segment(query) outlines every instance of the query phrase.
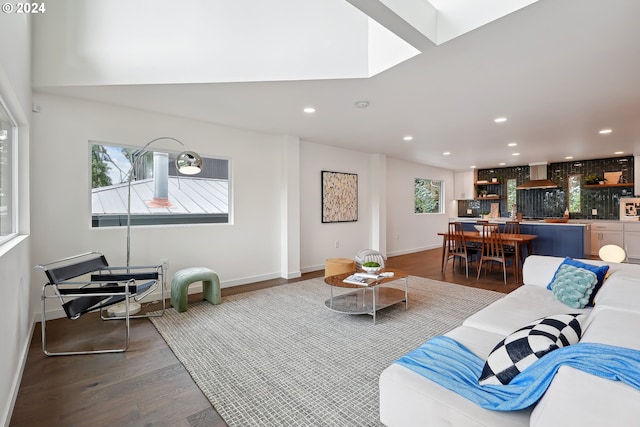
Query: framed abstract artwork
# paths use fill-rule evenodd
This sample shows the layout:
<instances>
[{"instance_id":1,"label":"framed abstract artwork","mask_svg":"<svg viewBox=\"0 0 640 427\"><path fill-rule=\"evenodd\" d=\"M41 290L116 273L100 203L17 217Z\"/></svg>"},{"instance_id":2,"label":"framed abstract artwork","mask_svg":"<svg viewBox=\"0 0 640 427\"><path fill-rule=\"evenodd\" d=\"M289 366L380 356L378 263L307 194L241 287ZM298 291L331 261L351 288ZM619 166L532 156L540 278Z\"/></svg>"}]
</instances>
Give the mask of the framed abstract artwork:
<instances>
[{"instance_id":1,"label":"framed abstract artwork","mask_svg":"<svg viewBox=\"0 0 640 427\"><path fill-rule=\"evenodd\" d=\"M343 222L353 222L358 220L358 178L357 174L328 171L321 171L322 199L322 223Z\"/></svg>"}]
</instances>

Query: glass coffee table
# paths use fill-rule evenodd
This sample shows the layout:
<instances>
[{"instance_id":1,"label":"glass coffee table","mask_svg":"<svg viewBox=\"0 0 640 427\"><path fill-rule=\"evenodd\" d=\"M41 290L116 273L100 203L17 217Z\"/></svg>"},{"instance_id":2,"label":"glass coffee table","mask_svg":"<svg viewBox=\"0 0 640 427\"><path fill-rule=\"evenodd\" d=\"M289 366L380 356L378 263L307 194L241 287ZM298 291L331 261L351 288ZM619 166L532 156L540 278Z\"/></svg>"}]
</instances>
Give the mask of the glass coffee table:
<instances>
[{"instance_id":1,"label":"glass coffee table","mask_svg":"<svg viewBox=\"0 0 640 427\"><path fill-rule=\"evenodd\" d=\"M342 313L351 314L371 314L375 325L377 311L395 304L404 302L406 311L408 308L408 274L394 269L385 268L380 272L385 273L393 273L393 277L384 277L366 285L347 283L342 281L356 272L347 273L326 277L325 281L330 287L331 292L329 299L325 300L325 305L331 310ZM399 279L404 279L404 289L400 289L383 285ZM353 289L355 291L334 295L334 288L340 288Z\"/></svg>"}]
</instances>

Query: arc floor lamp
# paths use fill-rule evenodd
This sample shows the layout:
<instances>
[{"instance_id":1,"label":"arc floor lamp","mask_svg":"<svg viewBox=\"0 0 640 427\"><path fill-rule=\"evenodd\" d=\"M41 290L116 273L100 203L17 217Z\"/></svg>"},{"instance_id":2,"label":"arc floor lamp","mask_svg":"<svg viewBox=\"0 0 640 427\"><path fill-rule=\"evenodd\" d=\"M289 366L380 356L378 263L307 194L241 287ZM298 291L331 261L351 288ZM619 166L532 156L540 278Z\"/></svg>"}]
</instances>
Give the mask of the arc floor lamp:
<instances>
[{"instance_id":1,"label":"arc floor lamp","mask_svg":"<svg viewBox=\"0 0 640 427\"><path fill-rule=\"evenodd\" d=\"M195 152L189 150L184 143L172 137L163 136L154 139L150 141L132 155L131 167L128 173L128 189L127 212L127 235L126 266L130 267L130 252L131 230L131 184L133 180L133 176L136 165L139 159L147 153L147 149L154 143L161 140L166 140L175 142L181 145L184 150L176 157L176 166L179 173L187 175L191 175L198 174L202 168L202 157Z\"/></svg>"}]
</instances>

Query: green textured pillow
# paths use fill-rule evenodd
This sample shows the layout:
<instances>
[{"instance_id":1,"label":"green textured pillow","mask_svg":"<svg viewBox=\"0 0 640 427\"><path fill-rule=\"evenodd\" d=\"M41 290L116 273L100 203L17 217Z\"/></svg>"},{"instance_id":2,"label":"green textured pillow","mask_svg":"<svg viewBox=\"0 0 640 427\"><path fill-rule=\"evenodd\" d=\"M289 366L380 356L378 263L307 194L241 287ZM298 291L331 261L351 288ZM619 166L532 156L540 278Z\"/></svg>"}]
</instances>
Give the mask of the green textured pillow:
<instances>
[{"instance_id":1,"label":"green textured pillow","mask_svg":"<svg viewBox=\"0 0 640 427\"><path fill-rule=\"evenodd\" d=\"M556 298L572 308L583 308L589 304L590 298L598 281L598 277L594 272L567 264L564 264L559 267L551 284L552 291Z\"/></svg>"}]
</instances>

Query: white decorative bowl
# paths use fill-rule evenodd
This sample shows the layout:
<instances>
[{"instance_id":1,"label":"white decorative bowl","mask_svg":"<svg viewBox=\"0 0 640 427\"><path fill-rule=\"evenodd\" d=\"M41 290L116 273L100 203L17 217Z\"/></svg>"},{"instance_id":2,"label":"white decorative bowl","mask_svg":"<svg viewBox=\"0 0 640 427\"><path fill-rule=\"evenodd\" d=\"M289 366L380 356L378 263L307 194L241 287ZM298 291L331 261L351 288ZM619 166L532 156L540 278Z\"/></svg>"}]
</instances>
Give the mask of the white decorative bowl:
<instances>
[{"instance_id":1,"label":"white decorative bowl","mask_svg":"<svg viewBox=\"0 0 640 427\"><path fill-rule=\"evenodd\" d=\"M367 267L363 266L362 269L368 273L375 274L382 270L382 267Z\"/></svg>"}]
</instances>

